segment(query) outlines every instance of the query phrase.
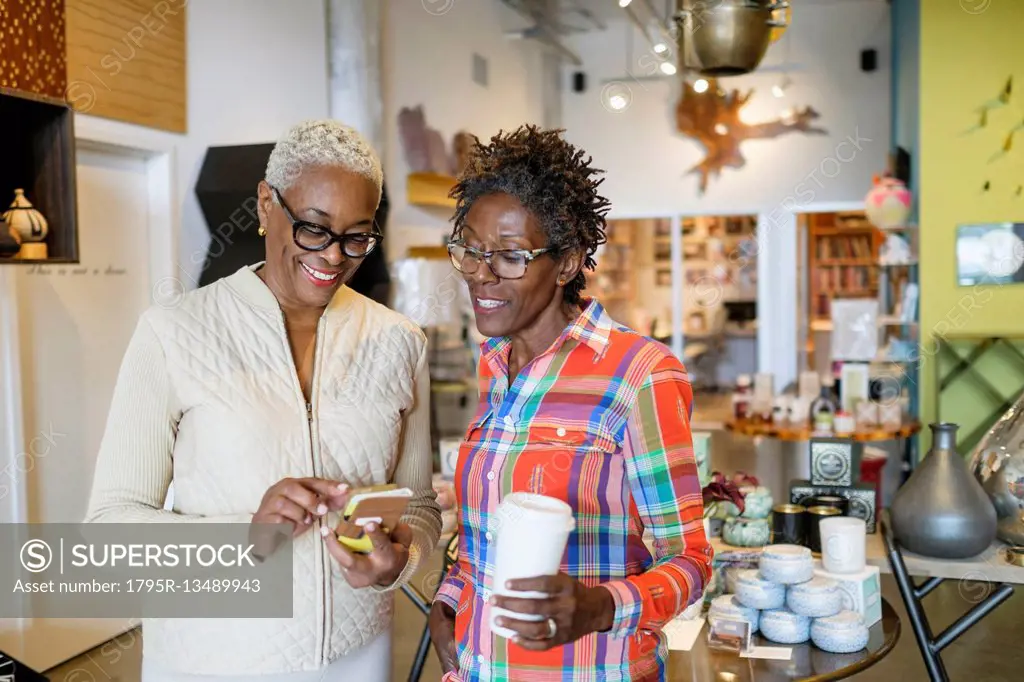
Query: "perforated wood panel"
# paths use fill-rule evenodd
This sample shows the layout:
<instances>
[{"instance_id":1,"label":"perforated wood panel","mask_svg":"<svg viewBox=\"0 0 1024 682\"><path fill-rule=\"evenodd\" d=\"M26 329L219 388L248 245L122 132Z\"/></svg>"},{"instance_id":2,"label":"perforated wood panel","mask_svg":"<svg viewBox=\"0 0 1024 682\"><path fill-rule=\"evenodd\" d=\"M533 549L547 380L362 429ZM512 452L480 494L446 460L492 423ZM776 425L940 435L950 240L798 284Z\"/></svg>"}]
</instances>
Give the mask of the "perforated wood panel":
<instances>
[{"instance_id":1,"label":"perforated wood panel","mask_svg":"<svg viewBox=\"0 0 1024 682\"><path fill-rule=\"evenodd\" d=\"M0 86L56 98L63 98L67 81L65 31L65 0L0 0Z\"/></svg>"}]
</instances>

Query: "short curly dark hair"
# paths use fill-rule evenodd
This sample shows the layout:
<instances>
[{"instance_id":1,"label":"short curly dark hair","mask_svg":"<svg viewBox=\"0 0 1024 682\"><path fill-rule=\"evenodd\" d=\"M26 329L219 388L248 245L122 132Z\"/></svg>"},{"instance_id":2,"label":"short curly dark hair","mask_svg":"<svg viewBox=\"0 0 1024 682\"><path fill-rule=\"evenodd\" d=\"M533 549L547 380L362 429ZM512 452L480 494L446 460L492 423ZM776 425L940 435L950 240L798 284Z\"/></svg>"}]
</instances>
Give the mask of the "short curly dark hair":
<instances>
[{"instance_id":1,"label":"short curly dark hair","mask_svg":"<svg viewBox=\"0 0 1024 682\"><path fill-rule=\"evenodd\" d=\"M456 200L452 238L461 238L468 212L477 199L492 193L505 193L516 198L539 222L555 255L578 249L585 251L583 267L592 270L596 264L593 257L598 247L606 241L606 217L611 203L598 193L604 171L590 166L592 158L562 138L563 130L543 130L534 125L524 125L511 132L500 131L485 145L476 140L468 162L449 195ZM582 269L564 288L564 301L578 305L587 282Z\"/></svg>"}]
</instances>

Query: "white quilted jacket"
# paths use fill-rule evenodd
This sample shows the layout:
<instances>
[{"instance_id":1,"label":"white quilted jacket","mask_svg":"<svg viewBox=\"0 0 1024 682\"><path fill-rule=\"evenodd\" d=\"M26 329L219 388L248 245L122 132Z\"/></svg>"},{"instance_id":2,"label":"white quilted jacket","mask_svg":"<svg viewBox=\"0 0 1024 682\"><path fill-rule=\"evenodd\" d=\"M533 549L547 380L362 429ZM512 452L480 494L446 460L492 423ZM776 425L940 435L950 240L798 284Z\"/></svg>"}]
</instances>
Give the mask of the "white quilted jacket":
<instances>
[{"instance_id":1,"label":"white quilted jacket","mask_svg":"<svg viewBox=\"0 0 1024 682\"><path fill-rule=\"evenodd\" d=\"M341 480L354 486L394 482L417 492L406 519L415 532L409 565L391 589L351 589L324 547L316 526L296 540L294 547L294 616L288 619L155 619L143 621L144 656L159 667L174 672L211 675L284 673L315 670L367 643L390 627L394 588L407 579L436 544L442 525L431 482L432 462L429 434L429 380L424 333L406 318L342 286L319 323L312 404L307 408L292 361L280 307L252 267L189 294L174 308L151 308L141 319L123 360L98 461L87 520L103 522L250 522L266 490L281 478L315 476ZM161 509L173 478L174 511Z\"/></svg>"}]
</instances>

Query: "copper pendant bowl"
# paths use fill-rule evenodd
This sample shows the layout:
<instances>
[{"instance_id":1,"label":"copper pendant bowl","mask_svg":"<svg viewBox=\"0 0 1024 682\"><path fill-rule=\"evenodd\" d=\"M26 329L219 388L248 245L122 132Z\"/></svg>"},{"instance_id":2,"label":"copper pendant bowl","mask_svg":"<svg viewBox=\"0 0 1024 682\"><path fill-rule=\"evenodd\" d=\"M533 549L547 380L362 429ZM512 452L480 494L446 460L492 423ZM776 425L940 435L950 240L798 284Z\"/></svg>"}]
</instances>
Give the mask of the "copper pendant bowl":
<instances>
[{"instance_id":1,"label":"copper pendant bowl","mask_svg":"<svg viewBox=\"0 0 1024 682\"><path fill-rule=\"evenodd\" d=\"M786 26L786 21L775 19L774 12L789 8L788 2L769 0L679 0L676 20L679 24L678 50L687 69L708 77L723 77L741 75L754 71L761 62L772 40L772 29Z\"/></svg>"}]
</instances>

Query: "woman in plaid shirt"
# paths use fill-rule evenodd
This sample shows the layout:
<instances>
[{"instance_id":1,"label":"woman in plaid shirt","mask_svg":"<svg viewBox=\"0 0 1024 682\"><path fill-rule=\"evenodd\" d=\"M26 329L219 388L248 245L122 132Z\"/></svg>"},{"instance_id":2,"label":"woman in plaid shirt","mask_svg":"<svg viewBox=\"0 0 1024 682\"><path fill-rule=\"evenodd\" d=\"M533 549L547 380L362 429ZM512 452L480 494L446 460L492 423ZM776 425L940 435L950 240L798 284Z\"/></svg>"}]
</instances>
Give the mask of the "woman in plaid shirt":
<instances>
[{"instance_id":1,"label":"woman in plaid shirt","mask_svg":"<svg viewBox=\"0 0 1024 682\"><path fill-rule=\"evenodd\" d=\"M665 679L668 654L662 626L701 597L711 571L712 551L704 533L702 499L690 434L692 391L683 365L666 347L611 320L598 301L583 297L584 268L594 269L593 255L605 238L606 199L598 194L600 170L557 132L525 126L478 145L452 193L457 202L450 256L469 286L479 332L490 338L482 345L479 372L482 400L467 430L457 463L456 488L459 504L459 559L438 590L431 616L431 631L447 680L616 681ZM547 593L548 599L520 599L493 595L495 543L488 525L505 494L522 491L557 497L571 505L576 521L558 575L511 582L509 589ZM501 618L498 623L519 633L512 641L490 631L489 618L492 606L544 617L540 622ZM646 528L653 538L653 554L641 540Z\"/></svg>"}]
</instances>

